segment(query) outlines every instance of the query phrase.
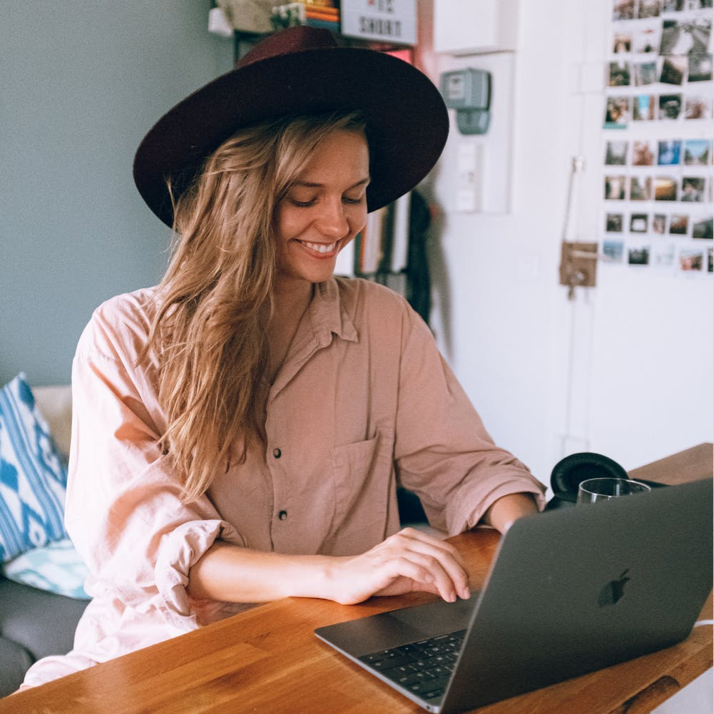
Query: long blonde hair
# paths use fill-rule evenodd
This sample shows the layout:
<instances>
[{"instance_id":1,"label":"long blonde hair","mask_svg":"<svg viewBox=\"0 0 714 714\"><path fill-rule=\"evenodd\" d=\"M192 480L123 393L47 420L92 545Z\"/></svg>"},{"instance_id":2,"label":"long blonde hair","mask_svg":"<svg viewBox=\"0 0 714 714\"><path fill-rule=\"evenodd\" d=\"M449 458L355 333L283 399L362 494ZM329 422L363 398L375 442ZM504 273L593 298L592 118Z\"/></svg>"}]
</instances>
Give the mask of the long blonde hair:
<instances>
[{"instance_id":1,"label":"long blonde hair","mask_svg":"<svg viewBox=\"0 0 714 714\"><path fill-rule=\"evenodd\" d=\"M269 362L265 324L272 311L272 295L276 271L276 243L273 226L274 212L319 142L335 130L366 131L359 112L282 118L240 130L213 153L192 185L174 203L174 233L177 237L170 263L159 289L160 302L142 359L148 362L152 352L158 360L158 398L168 425L159 443L183 482L182 496L186 502L199 498L209 487L218 470L227 468L230 459L244 460L251 441L265 441L265 388L261 380Z\"/></svg>"}]
</instances>

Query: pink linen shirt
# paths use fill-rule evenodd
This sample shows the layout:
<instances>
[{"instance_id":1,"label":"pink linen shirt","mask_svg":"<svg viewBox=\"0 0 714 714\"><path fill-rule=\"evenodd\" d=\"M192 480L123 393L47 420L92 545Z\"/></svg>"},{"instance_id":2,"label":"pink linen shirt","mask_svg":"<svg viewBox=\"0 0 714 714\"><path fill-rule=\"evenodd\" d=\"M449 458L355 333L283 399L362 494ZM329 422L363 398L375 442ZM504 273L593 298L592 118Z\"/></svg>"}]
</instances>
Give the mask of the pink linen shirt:
<instances>
[{"instance_id":1,"label":"pink linen shirt","mask_svg":"<svg viewBox=\"0 0 714 714\"><path fill-rule=\"evenodd\" d=\"M452 535L474 527L495 499L517 492L531 492L543 507L543 488L517 459L493 443L476 412L441 355L427 326L400 295L365 280L335 278L315 286L314 296L267 397L266 446L249 452L245 463L219 468L208 492L193 503L180 501L181 486L157 441L167 426L157 399L155 360L147 370L136 367L158 301L156 287L112 298L97 309L79 341L73 367L73 430L66 509L67 530L92 573L85 587L93 598L77 627L74 649L67 655L42 659L27 672L25 685L35 685L186 632L235 613L251 605L194 600L186 592L190 569L217 539L252 549L293 554L349 555L364 552L400 529L395 488L400 484L419 494L431 525Z\"/></svg>"}]
</instances>

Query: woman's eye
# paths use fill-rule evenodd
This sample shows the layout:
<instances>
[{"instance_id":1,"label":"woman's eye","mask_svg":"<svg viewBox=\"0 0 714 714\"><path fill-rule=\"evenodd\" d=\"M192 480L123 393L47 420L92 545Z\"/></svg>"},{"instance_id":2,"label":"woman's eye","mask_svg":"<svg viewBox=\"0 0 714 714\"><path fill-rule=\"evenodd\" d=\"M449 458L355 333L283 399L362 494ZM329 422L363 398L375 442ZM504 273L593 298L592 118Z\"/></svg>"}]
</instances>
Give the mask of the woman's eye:
<instances>
[{"instance_id":1,"label":"woman's eye","mask_svg":"<svg viewBox=\"0 0 714 714\"><path fill-rule=\"evenodd\" d=\"M346 196L343 197L343 202L349 204L360 204L365 196L363 196L353 198Z\"/></svg>"},{"instance_id":2,"label":"woman's eye","mask_svg":"<svg viewBox=\"0 0 714 714\"><path fill-rule=\"evenodd\" d=\"M300 201L296 199L292 198L288 200L295 206L306 208L311 206L315 204L316 200L312 199L307 201Z\"/></svg>"}]
</instances>

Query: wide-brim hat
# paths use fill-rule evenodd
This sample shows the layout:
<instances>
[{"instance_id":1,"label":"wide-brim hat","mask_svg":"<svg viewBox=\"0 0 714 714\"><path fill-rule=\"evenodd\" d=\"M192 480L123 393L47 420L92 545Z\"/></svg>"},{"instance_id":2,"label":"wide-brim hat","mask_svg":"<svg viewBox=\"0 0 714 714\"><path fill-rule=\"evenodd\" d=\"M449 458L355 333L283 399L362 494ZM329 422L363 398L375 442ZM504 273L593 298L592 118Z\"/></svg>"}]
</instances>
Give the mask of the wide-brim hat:
<instances>
[{"instance_id":1,"label":"wide-brim hat","mask_svg":"<svg viewBox=\"0 0 714 714\"><path fill-rule=\"evenodd\" d=\"M134 162L134 179L139 192L153 212L166 224L173 225L173 208L166 182L170 176L175 199L188 187L208 156L239 129L271 118L346 110L361 110L366 118L370 158L370 183L367 190L367 210L373 211L390 203L416 186L430 171L440 156L447 138L449 123L447 110L437 88L422 72L403 60L376 50L339 46L330 30L301 26L278 32L261 41L236 63L236 68L199 89L168 111L147 134L138 148Z\"/></svg>"}]
</instances>

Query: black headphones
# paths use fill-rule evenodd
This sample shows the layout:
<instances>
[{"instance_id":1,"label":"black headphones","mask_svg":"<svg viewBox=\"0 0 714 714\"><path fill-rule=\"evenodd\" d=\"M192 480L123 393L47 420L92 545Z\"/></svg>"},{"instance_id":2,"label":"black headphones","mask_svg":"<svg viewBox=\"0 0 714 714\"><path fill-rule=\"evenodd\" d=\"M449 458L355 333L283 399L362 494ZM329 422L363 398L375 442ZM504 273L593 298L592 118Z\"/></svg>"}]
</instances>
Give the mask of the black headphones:
<instances>
[{"instance_id":1,"label":"black headphones","mask_svg":"<svg viewBox=\"0 0 714 714\"><path fill-rule=\"evenodd\" d=\"M616 462L608 457L594 452L581 452L567 456L557 463L553 469L551 476L551 487L554 493L553 498L548 502L547 509L570 505L576 502L578 490L580 483L591 478L606 477L628 479L628 474L624 468Z\"/></svg>"}]
</instances>

